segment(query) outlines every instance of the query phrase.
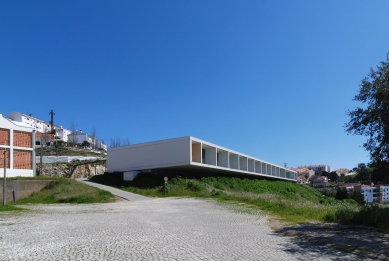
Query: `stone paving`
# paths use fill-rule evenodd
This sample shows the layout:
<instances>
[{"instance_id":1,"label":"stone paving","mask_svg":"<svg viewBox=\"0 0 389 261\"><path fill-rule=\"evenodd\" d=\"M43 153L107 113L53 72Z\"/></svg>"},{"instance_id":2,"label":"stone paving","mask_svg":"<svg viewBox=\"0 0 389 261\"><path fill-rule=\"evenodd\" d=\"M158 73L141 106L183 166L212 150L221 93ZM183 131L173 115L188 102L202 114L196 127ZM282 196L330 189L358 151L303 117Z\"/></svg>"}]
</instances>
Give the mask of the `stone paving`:
<instances>
[{"instance_id":1,"label":"stone paving","mask_svg":"<svg viewBox=\"0 0 389 261\"><path fill-rule=\"evenodd\" d=\"M209 200L189 199L154 199L134 202L124 201L106 204L58 205L36 205L24 206L31 210L22 213L8 212L0 212L0 260L193 260L340 260L363 260L359 256L315 245L303 244L294 238L273 232L268 226L268 218L260 212L234 205L217 203Z\"/></svg>"}]
</instances>

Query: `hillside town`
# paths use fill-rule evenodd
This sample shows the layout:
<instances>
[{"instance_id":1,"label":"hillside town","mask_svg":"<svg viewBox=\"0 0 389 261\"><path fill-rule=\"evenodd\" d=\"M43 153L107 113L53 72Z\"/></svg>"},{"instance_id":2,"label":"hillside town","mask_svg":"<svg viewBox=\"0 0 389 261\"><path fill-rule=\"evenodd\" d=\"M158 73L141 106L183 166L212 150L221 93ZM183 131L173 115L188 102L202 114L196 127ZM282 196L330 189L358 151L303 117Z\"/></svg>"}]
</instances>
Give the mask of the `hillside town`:
<instances>
[{"instance_id":1,"label":"hillside town","mask_svg":"<svg viewBox=\"0 0 389 261\"><path fill-rule=\"evenodd\" d=\"M63 125L54 124L54 116L55 114L53 110L50 111L51 120L48 122L38 118L34 117L33 114L24 114L20 112L16 111L9 113L6 117L2 115L2 117L12 122L17 126L29 128L35 132L35 146L50 146L58 144L63 144L71 146L78 145L94 150L97 152L106 153L107 149L107 145L103 141L98 139L92 134L88 134L80 130L75 130L74 128L71 130L64 128Z\"/></svg>"}]
</instances>

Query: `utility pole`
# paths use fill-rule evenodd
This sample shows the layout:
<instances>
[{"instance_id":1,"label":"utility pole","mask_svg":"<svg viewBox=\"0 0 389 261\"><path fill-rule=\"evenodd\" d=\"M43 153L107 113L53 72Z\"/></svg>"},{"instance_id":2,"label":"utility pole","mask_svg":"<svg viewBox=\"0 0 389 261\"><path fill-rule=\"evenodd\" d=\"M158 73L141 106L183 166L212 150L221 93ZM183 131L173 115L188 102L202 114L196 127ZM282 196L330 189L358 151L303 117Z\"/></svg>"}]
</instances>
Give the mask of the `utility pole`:
<instances>
[{"instance_id":1,"label":"utility pole","mask_svg":"<svg viewBox=\"0 0 389 261\"><path fill-rule=\"evenodd\" d=\"M53 139L53 145L56 147L55 131L54 124L54 116L55 114L53 110L52 109L49 113L51 118L50 122L51 126L51 130L50 132L53 136L52 135Z\"/></svg>"},{"instance_id":2,"label":"utility pole","mask_svg":"<svg viewBox=\"0 0 389 261\"><path fill-rule=\"evenodd\" d=\"M6 206L6 167L7 169L6 162L6 151L5 149L3 153L4 155L4 172L3 187L3 206Z\"/></svg>"}]
</instances>

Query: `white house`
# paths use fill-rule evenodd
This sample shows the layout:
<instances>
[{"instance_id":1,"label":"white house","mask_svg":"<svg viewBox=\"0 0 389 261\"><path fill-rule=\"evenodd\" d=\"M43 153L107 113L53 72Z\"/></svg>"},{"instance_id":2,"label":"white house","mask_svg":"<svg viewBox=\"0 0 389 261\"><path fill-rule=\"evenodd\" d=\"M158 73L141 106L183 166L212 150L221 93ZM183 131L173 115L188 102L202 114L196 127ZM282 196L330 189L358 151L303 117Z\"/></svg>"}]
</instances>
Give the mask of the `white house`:
<instances>
[{"instance_id":1,"label":"white house","mask_svg":"<svg viewBox=\"0 0 389 261\"><path fill-rule=\"evenodd\" d=\"M4 167L6 168L6 173L7 177L11 177L22 176L31 177L35 175L35 153L33 148L35 141L35 129L25 123L15 122L0 115L0 177L4 177ZM6 167L4 164L4 151L6 151Z\"/></svg>"},{"instance_id":2,"label":"white house","mask_svg":"<svg viewBox=\"0 0 389 261\"><path fill-rule=\"evenodd\" d=\"M50 123L48 123L42 120L36 118L31 114L27 115L16 111L14 111L8 114L8 118L12 120L13 121L24 123L26 124L35 130L42 133L47 133L51 131L51 127Z\"/></svg>"},{"instance_id":3,"label":"white house","mask_svg":"<svg viewBox=\"0 0 389 261\"><path fill-rule=\"evenodd\" d=\"M27 115L16 111L14 111L8 114L8 118L14 121L18 122L23 123L32 128L37 132L44 134L44 139L41 139L42 135L36 135L36 141L35 145L40 145L42 140L46 143L48 143L44 145L50 144L54 141L61 141L68 142L68 135L72 132L66 129L61 126L54 125L54 128L52 128L51 123L43 121L43 120L36 118L31 114ZM56 132L52 135L47 135L48 133L52 133L52 129Z\"/></svg>"},{"instance_id":4,"label":"white house","mask_svg":"<svg viewBox=\"0 0 389 261\"><path fill-rule=\"evenodd\" d=\"M235 151L189 136L186 137L150 142L108 149L107 160L107 167L108 172L123 172L126 179L131 180L140 172L208 172L247 176L253 176L291 181L297 181L297 173L293 171Z\"/></svg>"},{"instance_id":5,"label":"white house","mask_svg":"<svg viewBox=\"0 0 389 261\"><path fill-rule=\"evenodd\" d=\"M68 140L69 142L73 142L77 144L81 144L85 142L85 141L89 143L90 144L96 144L96 148L101 149L105 151L107 151L107 147L105 143L85 133L84 134L81 130L79 131L78 131L68 134Z\"/></svg>"}]
</instances>

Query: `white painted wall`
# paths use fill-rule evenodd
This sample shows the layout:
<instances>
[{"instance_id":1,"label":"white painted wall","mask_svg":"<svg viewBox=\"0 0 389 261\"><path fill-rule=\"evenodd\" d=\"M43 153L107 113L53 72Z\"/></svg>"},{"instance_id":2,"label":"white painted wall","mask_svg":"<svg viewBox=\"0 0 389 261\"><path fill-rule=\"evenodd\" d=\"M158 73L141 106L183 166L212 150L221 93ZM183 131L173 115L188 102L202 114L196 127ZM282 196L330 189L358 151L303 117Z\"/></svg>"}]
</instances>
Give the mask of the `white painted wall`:
<instances>
[{"instance_id":1,"label":"white painted wall","mask_svg":"<svg viewBox=\"0 0 389 261\"><path fill-rule=\"evenodd\" d=\"M190 137L185 137L183 138L173 139L139 144L115 148L108 149L107 160L107 171L110 172L121 171L140 170L157 168L175 166L190 164L191 160L190 154L191 150L191 142Z\"/></svg>"}]
</instances>

